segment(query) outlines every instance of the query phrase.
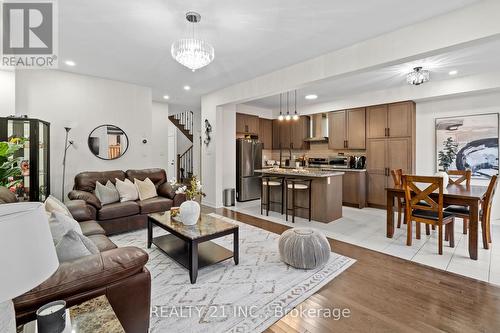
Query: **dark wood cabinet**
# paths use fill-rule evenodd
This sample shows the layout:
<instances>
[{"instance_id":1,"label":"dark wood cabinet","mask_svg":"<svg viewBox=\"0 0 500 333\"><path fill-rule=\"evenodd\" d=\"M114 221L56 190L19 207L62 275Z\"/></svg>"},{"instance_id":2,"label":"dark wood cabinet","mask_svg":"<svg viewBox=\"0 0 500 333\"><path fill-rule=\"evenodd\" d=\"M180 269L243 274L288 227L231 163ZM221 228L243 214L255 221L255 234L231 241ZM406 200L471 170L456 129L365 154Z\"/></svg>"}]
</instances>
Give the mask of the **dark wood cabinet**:
<instances>
[{"instance_id":1,"label":"dark wood cabinet","mask_svg":"<svg viewBox=\"0 0 500 333\"><path fill-rule=\"evenodd\" d=\"M273 147L273 121L269 119L261 118L259 118L259 139L262 143L263 145L263 149L272 149Z\"/></svg>"},{"instance_id":2,"label":"dark wood cabinet","mask_svg":"<svg viewBox=\"0 0 500 333\"><path fill-rule=\"evenodd\" d=\"M280 149L281 133L281 129L283 122L276 119L272 120L272 149Z\"/></svg>"},{"instance_id":3,"label":"dark wood cabinet","mask_svg":"<svg viewBox=\"0 0 500 333\"><path fill-rule=\"evenodd\" d=\"M343 149L366 149L366 119L365 108L356 108L358 109L353 109L341 111L330 112L328 116L329 126L329 148L338 150Z\"/></svg>"},{"instance_id":4,"label":"dark wood cabinet","mask_svg":"<svg viewBox=\"0 0 500 333\"><path fill-rule=\"evenodd\" d=\"M259 132L259 117L257 116L250 115L238 113L236 113L236 133L256 134L256 136Z\"/></svg>"},{"instance_id":5,"label":"dark wood cabinet","mask_svg":"<svg viewBox=\"0 0 500 333\"><path fill-rule=\"evenodd\" d=\"M394 169L402 169L404 173L414 173L415 169L415 103L410 101L370 107L366 108L367 118L367 133L368 137L367 144L367 175L368 191L367 200L369 205L376 206L384 206L386 202L385 188L392 185L392 179L390 171Z\"/></svg>"},{"instance_id":6,"label":"dark wood cabinet","mask_svg":"<svg viewBox=\"0 0 500 333\"><path fill-rule=\"evenodd\" d=\"M309 116L302 116L296 121L292 120L288 121L272 120L272 145L273 149L293 149L309 149L309 143L304 141L310 135L309 123L310 119Z\"/></svg>"},{"instance_id":7,"label":"dark wood cabinet","mask_svg":"<svg viewBox=\"0 0 500 333\"><path fill-rule=\"evenodd\" d=\"M343 177L343 205L352 206L360 208L364 208L366 205L366 172L359 171L355 171L345 170Z\"/></svg>"}]
</instances>

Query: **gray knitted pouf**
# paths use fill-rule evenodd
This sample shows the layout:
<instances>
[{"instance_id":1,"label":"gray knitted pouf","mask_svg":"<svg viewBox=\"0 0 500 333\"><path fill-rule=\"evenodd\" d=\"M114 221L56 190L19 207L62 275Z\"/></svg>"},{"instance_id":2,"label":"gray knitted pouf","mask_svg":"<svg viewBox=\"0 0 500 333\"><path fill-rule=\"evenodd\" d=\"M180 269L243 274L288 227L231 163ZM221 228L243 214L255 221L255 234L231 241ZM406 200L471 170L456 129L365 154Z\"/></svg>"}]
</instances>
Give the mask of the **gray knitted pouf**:
<instances>
[{"instance_id":1,"label":"gray knitted pouf","mask_svg":"<svg viewBox=\"0 0 500 333\"><path fill-rule=\"evenodd\" d=\"M314 269L322 266L329 260L331 249L328 240L324 235L314 229L304 228L294 228L286 231L280 236L279 243L279 249L281 260L291 266L302 269Z\"/></svg>"}]
</instances>

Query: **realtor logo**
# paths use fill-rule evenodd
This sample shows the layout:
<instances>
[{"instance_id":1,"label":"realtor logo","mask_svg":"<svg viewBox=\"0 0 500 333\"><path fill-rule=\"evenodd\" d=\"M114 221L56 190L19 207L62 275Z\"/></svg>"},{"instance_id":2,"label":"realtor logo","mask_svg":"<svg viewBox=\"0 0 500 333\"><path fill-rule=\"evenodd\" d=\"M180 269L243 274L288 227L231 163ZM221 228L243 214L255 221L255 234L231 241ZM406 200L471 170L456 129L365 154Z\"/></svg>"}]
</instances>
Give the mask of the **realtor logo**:
<instances>
[{"instance_id":1,"label":"realtor logo","mask_svg":"<svg viewBox=\"0 0 500 333\"><path fill-rule=\"evenodd\" d=\"M57 42L56 5L53 1L19 2L10 1L2 3L2 11L1 15L2 19L2 54L1 65L6 67L37 68L53 68L57 67Z\"/></svg>"}]
</instances>

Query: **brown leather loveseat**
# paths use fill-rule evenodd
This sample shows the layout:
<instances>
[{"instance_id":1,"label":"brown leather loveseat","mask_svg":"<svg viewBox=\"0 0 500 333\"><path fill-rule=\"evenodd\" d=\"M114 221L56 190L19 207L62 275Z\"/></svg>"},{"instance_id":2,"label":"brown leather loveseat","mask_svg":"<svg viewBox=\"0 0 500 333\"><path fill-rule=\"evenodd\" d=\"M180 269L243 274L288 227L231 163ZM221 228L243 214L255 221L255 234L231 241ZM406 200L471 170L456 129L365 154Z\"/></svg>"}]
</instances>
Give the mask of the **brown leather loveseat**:
<instances>
[{"instance_id":1,"label":"brown leather loveseat","mask_svg":"<svg viewBox=\"0 0 500 333\"><path fill-rule=\"evenodd\" d=\"M120 170L97 172L83 172L76 175L73 189L68 195L69 199L74 200L84 200L87 206L74 216L77 221L95 220L99 223L108 235L139 229L147 226L147 214L169 210L172 207L177 207L186 200L184 194L176 194L174 190L167 180L167 176L165 170L157 168L153 169L129 170L125 172ZM150 199L133 201L119 202L106 205L102 205L98 198L95 196L94 192L97 180L104 185L109 179L114 185L116 178L123 181L126 178L133 182L135 178L142 180L148 178L154 183L157 190L158 196Z\"/></svg>"}]
</instances>

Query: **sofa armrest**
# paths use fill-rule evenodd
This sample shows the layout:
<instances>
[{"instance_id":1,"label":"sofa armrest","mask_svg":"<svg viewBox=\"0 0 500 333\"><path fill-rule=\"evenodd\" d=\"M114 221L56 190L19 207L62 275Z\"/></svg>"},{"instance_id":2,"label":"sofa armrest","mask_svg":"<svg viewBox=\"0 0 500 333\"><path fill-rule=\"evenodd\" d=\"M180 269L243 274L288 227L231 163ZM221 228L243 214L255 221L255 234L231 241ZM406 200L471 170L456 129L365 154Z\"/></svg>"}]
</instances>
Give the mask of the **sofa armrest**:
<instances>
[{"instance_id":1,"label":"sofa armrest","mask_svg":"<svg viewBox=\"0 0 500 333\"><path fill-rule=\"evenodd\" d=\"M173 199L173 206L175 207L179 207L182 203L186 201L187 199L185 194L176 194Z\"/></svg>"},{"instance_id":2,"label":"sofa armrest","mask_svg":"<svg viewBox=\"0 0 500 333\"><path fill-rule=\"evenodd\" d=\"M157 190L157 194L159 195L173 200L176 194L175 191L174 187L170 184L168 183L164 183L160 185Z\"/></svg>"},{"instance_id":3,"label":"sofa armrest","mask_svg":"<svg viewBox=\"0 0 500 333\"><path fill-rule=\"evenodd\" d=\"M87 203L83 200L70 200L65 203L66 206L69 210L73 217L76 221L81 222L91 220L95 220L96 216L95 211L95 209L91 209Z\"/></svg>"},{"instance_id":4,"label":"sofa armrest","mask_svg":"<svg viewBox=\"0 0 500 333\"><path fill-rule=\"evenodd\" d=\"M85 293L98 288L102 288L110 284L142 272L148 260L148 254L144 251L136 247L123 247L102 252L98 254L89 255L72 261L62 263L53 275L48 279L38 286L24 294L14 299L15 307L17 311L35 306L35 309L42 305L54 300L61 299L72 296L76 294Z\"/></svg>"},{"instance_id":5,"label":"sofa armrest","mask_svg":"<svg viewBox=\"0 0 500 333\"><path fill-rule=\"evenodd\" d=\"M101 209L102 205L99 199L92 193L84 191L78 190L73 190L69 192L68 196L70 200L83 200L87 203L93 206L97 209Z\"/></svg>"}]
</instances>

